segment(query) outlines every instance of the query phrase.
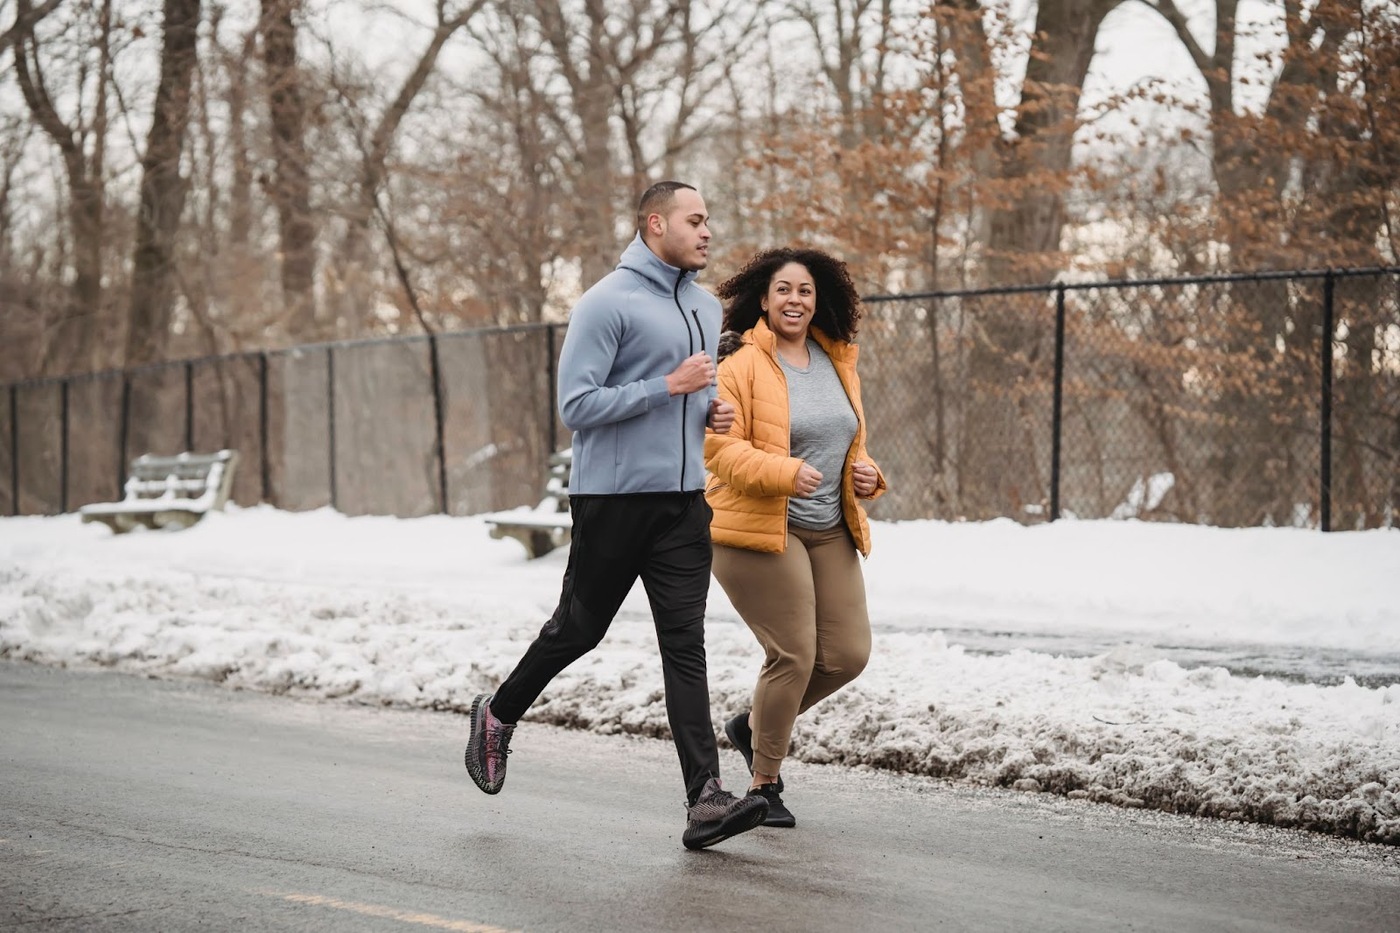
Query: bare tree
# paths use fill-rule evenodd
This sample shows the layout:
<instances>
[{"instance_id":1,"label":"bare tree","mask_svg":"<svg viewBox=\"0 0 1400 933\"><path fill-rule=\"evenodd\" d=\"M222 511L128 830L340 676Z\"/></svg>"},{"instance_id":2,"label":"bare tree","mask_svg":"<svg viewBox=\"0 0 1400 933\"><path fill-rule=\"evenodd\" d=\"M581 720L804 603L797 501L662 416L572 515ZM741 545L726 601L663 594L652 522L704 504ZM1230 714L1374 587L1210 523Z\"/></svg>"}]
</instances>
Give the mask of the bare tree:
<instances>
[{"instance_id":1,"label":"bare tree","mask_svg":"<svg viewBox=\"0 0 1400 933\"><path fill-rule=\"evenodd\" d=\"M1369 39L1395 35L1400 22L1393 12L1345 0L1325 0L1311 6L1290 1L1282 6L1282 48L1259 76L1258 62L1242 54L1237 0L1215 0L1213 41L1198 38L1173 0L1157 0L1150 4L1171 25L1205 81L1210 135L1209 158L1216 190L1209 232L1229 265L1240 270L1326 265L1367 265L1386 261L1378 246L1390 237L1389 203L1400 183L1386 147L1376 145L1380 124L1367 109L1385 105L1387 83L1366 72L1376 64L1393 75L1394 61L1373 62ZM1231 524L1287 520L1295 505L1290 490L1311 479L1314 464L1291 453L1275 426L1279 419L1312 420L1304 405L1314 384L1320 289L1292 289L1278 281L1237 287L1229 308L1234 323L1223 336L1223 348L1235 361L1234 371L1248 376L1223 384L1215 466L1219 484L1232 492ZM1346 315L1338 314L1339 334L1326 336L1346 351L1338 367L1335 419L1341 488L1363 486L1362 457L1400 455L1365 440L1386 375L1365 362L1375 355L1377 329L1385 327L1386 288L1378 281L1352 284ZM1262 85L1266 93L1261 107L1247 109L1238 97L1245 81ZM1358 518L1363 525L1387 520L1373 513ZM1271 474L1263 476L1256 465L1267 457Z\"/></svg>"},{"instance_id":2,"label":"bare tree","mask_svg":"<svg viewBox=\"0 0 1400 933\"><path fill-rule=\"evenodd\" d=\"M19 37L27 35L35 25L60 6L63 0L46 0L37 7L29 5L22 0L16 0L17 8L14 22L0 33L0 49L6 48ZM0 5L1 10L9 4Z\"/></svg>"},{"instance_id":3,"label":"bare tree","mask_svg":"<svg viewBox=\"0 0 1400 933\"><path fill-rule=\"evenodd\" d=\"M67 184L69 233L72 241L73 282L65 310L46 331L40 354L40 372L73 371L98 368L105 358L102 341L107 322L103 320L102 258L104 233L106 148L108 127L108 92L111 70L111 0L102 0L97 7L93 39L96 46L95 76L87 74L87 55L82 56L76 82L79 96L90 85L93 97L92 114L67 121L61 115L48 88L35 31L41 20L39 10L54 10L56 6L33 7L28 0L17 0L17 21L9 34L14 54L16 77L24 99L38 124L60 152Z\"/></svg>"},{"instance_id":4,"label":"bare tree","mask_svg":"<svg viewBox=\"0 0 1400 933\"><path fill-rule=\"evenodd\" d=\"M190 108L190 88L197 52L197 31L201 16L201 0L164 0L164 34L159 83L154 102L151 125L142 162L141 202L138 213L126 352L127 365L137 365L163 359L169 335L174 295L174 246L184 208L187 183L180 166Z\"/></svg>"},{"instance_id":5,"label":"bare tree","mask_svg":"<svg viewBox=\"0 0 1400 933\"><path fill-rule=\"evenodd\" d=\"M191 318L182 347L208 355L283 342L290 324L274 295L281 290L274 214L263 193L268 187L256 185L256 142L264 138L267 122L254 93L260 82L257 20L239 25L220 1L208 4L206 39L194 64L187 143L188 189L185 225L191 233L180 236L176 257L176 284Z\"/></svg>"},{"instance_id":6,"label":"bare tree","mask_svg":"<svg viewBox=\"0 0 1400 933\"><path fill-rule=\"evenodd\" d=\"M275 169L269 192L279 217L283 298L289 320L287 331L304 339L320 336L323 330L317 319L314 289L316 224L311 205L310 157L305 140L307 117L303 81L297 49L297 18L301 11L301 0L261 0L260 34L262 38L273 145Z\"/></svg>"},{"instance_id":7,"label":"bare tree","mask_svg":"<svg viewBox=\"0 0 1400 933\"><path fill-rule=\"evenodd\" d=\"M468 137L473 142L459 151L460 169L478 182L463 186L442 204L446 221L459 228L472 246L456 253L457 268L472 284L477 307L491 319L504 323L542 320L548 295L548 271L563 254L567 206L561 202L572 170L562 127L550 118L553 106L536 73L542 52L538 35L520 4L498 4L486 28L474 30L476 42L493 66L490 81L474 81L467 91L481 114ZM458 302L449 302L459 312L470 312Z\"/></svg>"},{"instance_id":8,"label":"bare tree","mask_svg":"<svg viewBox=\"0 0 1400 933\"><path fill-rule=\"evenodd\" d=\"M372 126L356 112L357 104L343 88L341 97L356 120L356 132L359 149L359 169L353 203L347 208L346 229L338 260L341 288L338 317L342 323L365 313L371 296L366 279L371 263L367 252L369 227L378 219L394 260L398 276L408 302L416 308L417 303L403 259L404 248L392 216L383 207L381 196L388 172L388 160L401 125L436 69L438 60L446 44L475 18L489 0L473 0L455 8L446 0L439 0L435 5L436 22L431 36L392 100L382 111Z\"/></svg>"},{"instance_id":9,"label":"bare tree","mask_svg":"<svg viewBox=\"0 0 1400 933\"><path fill-rule=\"evenodd\" d=\"M882 103L887 92L888 65L895 43L893 10L891 0L824 0L818 3L807 0L788 0L784 5L811 32L822 73L838 104L840 121L840 142L843 149L854 149L861 141L879 137L885 112Z\"/></svg>"},{"instance_id":10,"label":"bare tree","mask_svg":"<svg viewBox=\"0 0 1400 933\"><path fill-rule=\"evenodd\" d=\"M674 165L675 150L702 129L695 108L702 73L731 50L723 47L707 55L708 39L731 10L738 16L738 5L718 4L712 9L690 0L630 0L612 5L590 0L577 13L560 0L531 0L527 10L568 93L563 99L543 98L555 104L544 117L556 125L571 149L570 194L577 208L571 239L579 256L583 280L589 283L607 273L615 264L620 226L630 227L630 209L644 182L637 174L649 174L658 161ZM664 120L644 101L654 100L657 87L673 96L675 106ZM621 149L626 152L630 171L624 172L613 127L615 117L625 128ZM650 157L644 152L648 133L660 140L661 153Z\"/></svg>"},{"instance_id":11,"label":"bare tree","mask_svg":"<svg viewBox=\"0 0 1400 933\"><path fill-rule=\"evenodd\" d=\"M32 133L32 123L20 123L16 120L7 120L0 124L0 274L10 273L13 254L12 232L14 179L22 157Z\"/></svg>"},{"instance_id":12,"label":"bare tree","mask_svg":"<svg viewBox=\"0 0 1400 933\"><path fill-rule=\"evenodd\" d=\"M579 209L575 219L583 280L594 281L610 270L616 258L616 162L612 146L611 120L617 89L612 71L626 54L616 46L628 37L614 19L610 24L606 4L593 0L583 4L583 22L573 22L562 0L530 0L529 9L568 88L568 114L556 112L550 116L569 128L578 162L572 191ZM651 20L649 33L637 30L646 0L632 0L620 6L632 23L626 33L638 39L639 56L651 55L672 34L667 20Z\"/></svg>"}]
</instances>

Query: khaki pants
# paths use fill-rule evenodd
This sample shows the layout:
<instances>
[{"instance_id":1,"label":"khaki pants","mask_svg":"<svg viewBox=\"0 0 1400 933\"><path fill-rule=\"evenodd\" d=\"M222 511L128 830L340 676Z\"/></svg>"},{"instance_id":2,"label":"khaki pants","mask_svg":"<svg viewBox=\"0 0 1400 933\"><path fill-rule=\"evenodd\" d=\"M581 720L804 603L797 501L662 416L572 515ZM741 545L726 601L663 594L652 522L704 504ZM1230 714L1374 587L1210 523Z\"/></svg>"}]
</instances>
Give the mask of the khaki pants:
<instances>
[{"instance_id":1,"label":"khaki pants","mask_svg":"<svg viewBox=\"0 0 1400 933\"><path fill-rule=\"evenodd\" d=\"M830 529L816 532L789 525L786 552L775 554L719 545L714 546L713 573L766 652L754 694L751 721L753 731L754 771L775 776L788 752L795 717L860 675L868 660L872 643L860 557L844 523Z\"/></svg>"}]
</instances>

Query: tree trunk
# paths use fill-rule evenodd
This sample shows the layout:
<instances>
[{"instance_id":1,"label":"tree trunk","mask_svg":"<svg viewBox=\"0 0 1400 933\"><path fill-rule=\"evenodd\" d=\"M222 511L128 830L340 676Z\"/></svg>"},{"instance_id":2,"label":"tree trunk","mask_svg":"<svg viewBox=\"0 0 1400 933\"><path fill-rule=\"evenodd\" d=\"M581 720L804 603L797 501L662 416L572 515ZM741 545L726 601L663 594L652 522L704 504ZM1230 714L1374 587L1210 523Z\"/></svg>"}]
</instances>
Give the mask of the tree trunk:
<instances>
[{"instance_id":1,"label":"tree trunk","mask_svg":"<svg viewBox=\"0 0 1400 933\"><path fill-rule=\"evenodd\" d=\"M161 72L147 145L142 161L141 205L138 214L126 356L128 367L152 362L164 358L174 301L174 248L185 200L187 181L179 169L189 115L191 78L197 55L197 32L201 14L201 0L165 0Z\"/></svg>"},{"instance_id":2,"label":"tree trunk","mask_svg":"<svg viewBox=\"0 0 1400 933\"><path fill-rule=\"evenodd\" d=\"M574 87L574 93L582 135L580 157L579 194L582 211L581 269L585 286L590 285L609 273L615 266L620 252L615 224L614 199L614 171L610 127L612 105L616 91L607 73L608 57L604 45L606 38L603 6L590 2L587 6L589 40L586 72L579 74Z\"/></svg>"},{"instance_id":3,"label":"tree trunk","mask_svg":"<svg viewBox=\"0 0 1400 933\"><path fill-rule=\"evenodd\" d=\"M316 229L311 215L309 158L305 142L306 111L298 65L296 16L301 0L261 0L263 49L266 64L275 171L270 194L278 213L281 249L281 280L290 336L304 340L327 336L316 317L314 287Z\"/></svg>"},{"instance_id":4,"label":"tree trunk","mask_svg":"<svg viewBox=\"0 0 1400 933\"><path fill-rule=\"evenodd\" d=\"M231 53L221 48L225 75L228 81L227 103L229 124L228 143L232 165L232 179L229 194L229 218L228 241L237 253L246 254L251 248L253 185L254 174L245 124L248 107L249 89L246 73L240 63L254 55L257 31L251 29L241 41L241 54Z\"/></svg>"},{"instance_id":5,"label":"tree trunk","mask_svg":"<svg viewBox=\"0 0 1400 933\"><path fill-rule=\"evenodd\" d=\"M986 272L990 286L1047 282L1062 264L1058 246L1065 221L1062 192L1069 186L1073 140L1080 98L1102 20L1122 0L1041 0L1013 140L1003 143L988 221ZM1045 507L1046 478L1037 467L1038 455L1049 449L1048 437L1038 447L1030 427L1049 422L1051 312L1040 295L976 301L974 336L969 354L969 394L961 427L958 497L964 514L973 519L1018 512L1026 505Z\"/></svg>"},{"instance_id":6,"label":"tree trunk","mask_svg":"<svg viewBox=\"0 0 1400 933\"><path fill-rule=\"evenodd\" d=\"M1058 248L1065 221L1062 192L1069 186L1073 138L1078 126L1078 106L1102 21L1122 0L1040 0L1013 140L1005 146L1000 180L1007 183L1004 202L992 211L987 247L989 284L996 285L1035 284L1049 280L1063 265Z\"/></svg>"},{"instance_id":7,"label":"tree trunk","mask_svg":"<svg viewBox=\"0 0 1400 933\"><path fill-rule=\"evenodd\" d=\"M60 117L45 86L33 30L42 13L54 9L49 3L35 10L27 0L20 0L12 29L16 76L23 96L36 121L59 149L68 185L68 217L72 248L73 281L63 314L48 328L40 348L40 373L85 371L99 368L104 361L100 348L105 347L101 272L105 198L105 136L107 128L106 95L111 73L111 1L105 0L98 9L99 58L96 103L88 124L94 142L90 157L85 150L85 128L81 119L71 127Z\"/></svg>"}]
</instances>

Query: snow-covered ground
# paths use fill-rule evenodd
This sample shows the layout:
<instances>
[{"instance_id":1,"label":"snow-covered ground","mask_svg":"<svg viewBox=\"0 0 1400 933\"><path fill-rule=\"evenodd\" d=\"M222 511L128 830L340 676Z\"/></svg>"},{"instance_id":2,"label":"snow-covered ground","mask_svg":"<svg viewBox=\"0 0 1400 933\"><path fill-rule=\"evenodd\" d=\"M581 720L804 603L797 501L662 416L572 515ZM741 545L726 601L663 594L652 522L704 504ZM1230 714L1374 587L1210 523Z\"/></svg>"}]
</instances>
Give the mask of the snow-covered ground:
<instances>
[{"instance_id":1,"label":"snow-covered ground","mask_svg":"<svg viewBox=\"0 0 1400 933\"><path fill-rule=\"evenodd\" d=\"M881 768L1173 811L1294 826L1400 845L1400 530L1326 534L1298 529L1229 530L1132 522L1065 522L1031 527L998 521L980 524L876 523L866 585L877 633L872 661L860 679L800 719L792 754L806 761ZM529 561L517 541L491 539L481 518L349 518L327 510L305 513L231 508L186 531L115 534L72 516L0 519L0 656L48 664L99 665L160 676L204 678L244 688L382 704L461 711L506 675L555 605L567 552ZM637 587L602 647L561 674L527 718L606 732L667 735L661 676L644 595ZM762 654L715 584L707 629L715 722L745 707Z\"/></svg>"}]
</instances>

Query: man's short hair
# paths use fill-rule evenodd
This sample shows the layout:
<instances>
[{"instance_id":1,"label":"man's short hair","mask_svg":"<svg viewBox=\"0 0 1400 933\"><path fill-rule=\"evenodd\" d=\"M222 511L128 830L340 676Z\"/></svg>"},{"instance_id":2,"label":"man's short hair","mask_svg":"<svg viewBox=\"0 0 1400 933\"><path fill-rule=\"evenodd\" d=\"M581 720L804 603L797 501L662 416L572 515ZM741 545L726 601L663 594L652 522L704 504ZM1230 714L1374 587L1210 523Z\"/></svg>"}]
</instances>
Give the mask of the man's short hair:
<instances>
[{"instance_id":1,"label":"man's short hair","mask_svg":"<svg viewBox=\"0 0 1400 933\"><path fill-rule=\"evenodd\" d=\"M652 185L642 196L637 207L636 225L638 233L645 233L648 217L653 214L666 215L675 200L675 192L682 189L697 190L692 185L677 181L663 181Z\"/></svg>"}]
</instances>

